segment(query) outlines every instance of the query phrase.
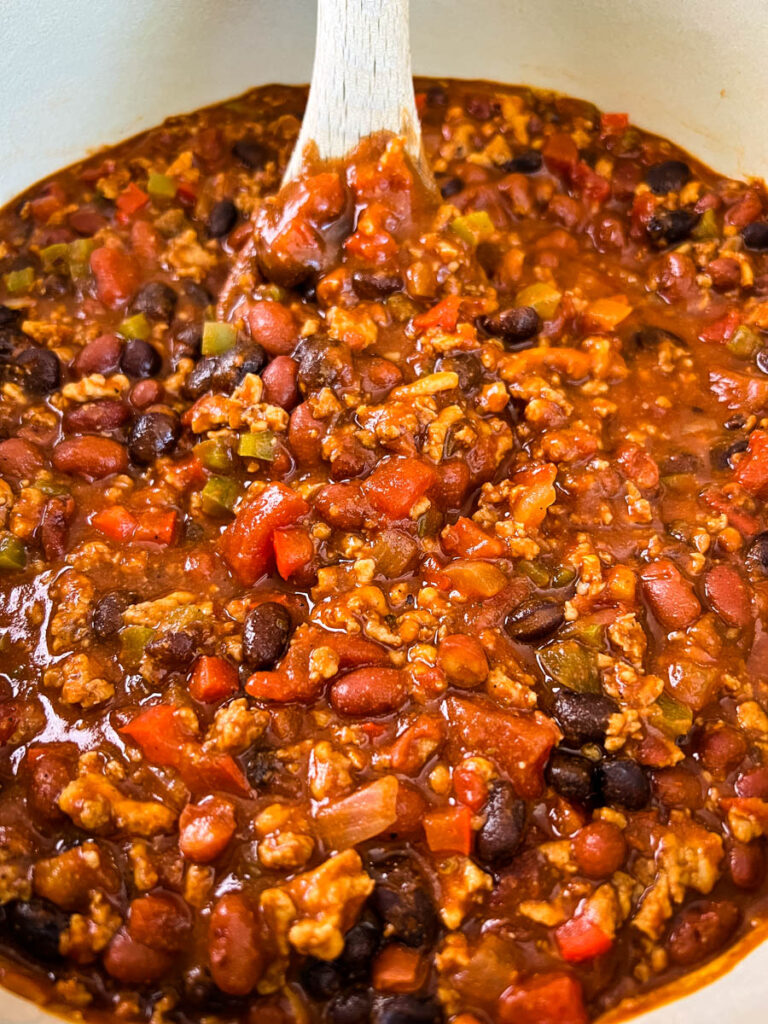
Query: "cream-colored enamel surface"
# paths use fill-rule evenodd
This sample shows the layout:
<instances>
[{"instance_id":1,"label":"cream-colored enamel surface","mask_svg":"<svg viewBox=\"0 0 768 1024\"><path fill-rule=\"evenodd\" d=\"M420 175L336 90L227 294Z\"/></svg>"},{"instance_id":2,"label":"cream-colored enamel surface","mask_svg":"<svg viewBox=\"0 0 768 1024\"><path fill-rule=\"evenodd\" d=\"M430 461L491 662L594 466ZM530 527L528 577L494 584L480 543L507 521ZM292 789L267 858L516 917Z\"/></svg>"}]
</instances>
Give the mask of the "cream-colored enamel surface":
<instances>
[{"instance_id":1,"label":"cream-colored enamel surface","mask_svg":"<svg viewBox=\"0 0 768 1024\"><path fill-rule=\"evenodd\" d=\"M607 110L627 111L640 126L670 137L725 174L768 176L768 0L412 0L412 41L416 73L495 79L555 88L593 101ZM100 145L115 142L160 121L163 117L222 100L261 82L307 82L311 72L315 24L313 0L0 0L0 201L6 201L25 186ZM700 992L638 1018L644 1024L765 1024L768 1001L768 942L723 978ZM38 1024L46 1015L6 993L0 993L0 1024Z\"/></svg>"}]
</instances>

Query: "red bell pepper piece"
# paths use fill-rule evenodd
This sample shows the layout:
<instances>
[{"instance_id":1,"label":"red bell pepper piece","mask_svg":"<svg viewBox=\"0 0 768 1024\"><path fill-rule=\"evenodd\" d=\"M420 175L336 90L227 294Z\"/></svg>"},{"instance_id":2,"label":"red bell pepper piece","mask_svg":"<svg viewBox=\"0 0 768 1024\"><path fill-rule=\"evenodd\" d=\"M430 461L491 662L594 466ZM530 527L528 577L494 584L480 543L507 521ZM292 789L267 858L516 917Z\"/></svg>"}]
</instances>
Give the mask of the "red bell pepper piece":
<instances>
[{"instance_id":1,"label":"red bell pepper piece","mask_svg":"<svg viewBox=\"0 0 768 1024\"><path fill-rule=\"evenodd\" d=\"M121 506L116 505L104 508L92 516L90 521L92 526L101 533L115 541L126 541L132 538L137 526L136 518L126 509Z\"/></svg>"},{"instance_id":2,"label":"red bell pepper piece","mask_svg":"<svg viewBox=\"0 0 768 1024\"><path fill-rule=\"evenodd\" d=\"M138 513L136 529L132 539L136 542L149 542L166 546L172 544L176 531L178 517L175 509L149 508Z\"/></svg>"},{"instance_id":3,"label":"red bell pepper piece","mask_svg":"<svg viewBox=\"0 0 768 1024\"><path fill-rule=\"evenodd\" d=\"M236 668L224 658L212 656L201 655L195 663L189 688L190 693L196 700L207 703L213 703L230 697L239 690L238 674Z\"/></svg>"},{"instance_id":4,"label":"red bell pepper piece","mask_svg":"<svg viewBox=\"0 0 768 1024\"><path fill-rule=\"evenodd\" d=\"M730 310L725 316L712 323L702 330L699 337L703 342L722 343L728 342L740 324L740 316L737 310Z\"/></svg>"},{"instance_id":5,"label":"red bell pepper piece","mask_svg":"<svg viewBox=\"0 0 768 1024\"><path fill-rule=\"evenodd\" d=\"M244 584L250 586L271 569L274 558L273 535L278 528L292 525L309 511L309 507L301 496L282 483L271 483L253 500L244 505L233 522L228 526L222 535L220 543L222 554L232 569Z\"/></svg>"},{"instance_id":6,"label":"red bell pepper piece","mask_svg":"<svg viewBox=\"0 0 768 1024\"><path fill-rule=\"evenodd\" d=\"M428 846L432 852L469 854L471 848L472 832L471 826L472 812L468 806L462 805L429 811L424 817L424 827Z\"/></svg>"},{"instance_id":7,"label":"red bell pepper piece","mask_svg":"<svg viewBox=\"0 0 768 1024\"><path fill-rule=\"evenodd\" d=\"M436 474L433 467L417 458L392 458L377 467L363 483L363 489L371 505L388 518L394 520L404 518L416 502L425 495L435 482Z\"/></svg>"},{"instance_id":8,"label":"red bell pepper piece","mask_svg":"<svg viewBox=\"0 0 768 1024\"><path fill-rule=\"evenodd\" d=\"M427 311L414 317L412 323L415 330L422 332L434 326L450 332L455 330L457 324L462 297L457 295L448 295Z\"/></svg>"},{"instance_id":9,"label":"red bell pepper piece","mask_svg":"<svg viewBox=\"0 0 768 1024\"><path fill-rule=\"evenodd\" d=\"M446 551L465 558L494 558L502 556L506 549L502 541L488 534L471 520L465 517L460 517L455 523L447 528L442 535L442 546Z\"/></svg>"},{"instance_id":10,"label":"red bell pepper piece","mask_svg":"<svg viewBox=\"0 0 768 1024\"><path fill-rule=\"evenodd\" d=\"M587 1024L588 1018L579 981L570 975L563 973L551 973L534 977L526 981L512 985L501 994L498 1009L498 1024Z\"/></svg>"},{"instance_id":11,"label":"red bell pepper piece","mask_svg":"<svg viewBox=\"0 0 768 1024\"><path fill-rule=\"evenodd\" d=\"M589 918L588 913L581 913L560 925L555 931L555 937L562 956L567 961L577 963L604 954L612 948L613 940L601 927Z\"/></svg>"},{"instance_id":12,"label":"red bell pepper piece","mask_svg":"<svg viewBox=\"0 0 768 1024\"><path fill-rule=\"evenodd\" d=\"M119 194L115 202L118 209L126 220L149 202L149 195L133 182L131 182L124 191Z\"/></svg>"},{"instance_id":13,"label":"red bell pepper piece","mask_svg":"<svg viewBox=\"0 0 768 1024\"><path fill-rule=\"evenodd\" d=\"M182 748L193 736L172 705L158 704L144 709L130 722L120 728L121 733L128 736L140 746L145 756L150 762L167 766L178 766L182 756Z\"/></svg>"},{"instance_id":14,"label":"red bell pepper piece","mask_svg":"<svg viewBox=\"0 0 768 1024\"><path fill-rule=\"evenodd\" d=\"M768 431L755 430L750 434L747 451L738 463L735 472L736 479L743 488L754 496L762 496L768 488Z\"/></svg>"},{"instance_id":15,"label":"red bell pepper piece","mask_svg":"<svg viewBox=\"0 0 768 1024\"><path fill-rule=\"evenodd\" d=\"M287 527L276 530L273 540L277 570L280 576L286 580L310 562L314 554L314 548L312 540L308 532L303 527Z\"/></svg>"}]
</instances>

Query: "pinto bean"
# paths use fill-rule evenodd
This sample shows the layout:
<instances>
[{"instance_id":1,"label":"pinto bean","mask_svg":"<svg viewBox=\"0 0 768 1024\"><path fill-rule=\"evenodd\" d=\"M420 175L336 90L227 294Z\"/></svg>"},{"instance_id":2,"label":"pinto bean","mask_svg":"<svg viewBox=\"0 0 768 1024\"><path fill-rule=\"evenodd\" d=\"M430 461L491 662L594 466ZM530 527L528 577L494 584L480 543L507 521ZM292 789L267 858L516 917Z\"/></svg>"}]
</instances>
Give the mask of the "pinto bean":
<instances>
[{"instance_id":1,"label":"pinto bean","mask_svg":"<svg viewBox=\"0 0 768 1024\"><path fill-rule=\"evenodd\" d=\"M84 346L75 358L74 365L75 372L81 376L87 376L94 373L108 374L116 371L119 366L123 343L116 334L104 334Z\"/></svg>"},{"instance_id":2,"label":"pinto bean","mask_svg":"<svg viewBox=\"0 0 768 1024\"><path fill-rule=\"evenodd\" d=\"M210 920L208 945L212 976L217 986L229 995L244 996L251 992L263 973L264 959L259 943L258 924L255 913L242 893L231 892L220 897L213 909Z\"/></svg>"},{"instance_id":3,"label":"pinto bean","mask_svg":"<svg viewBox=\"0 0 768 1024\"><path fill-rule=\"evenodd\" d=\"M325 423L315 418L308 403L304 402L295 408L291 414L289 425L288 438L291 449L299 462L306 466L318 464L322 459L322 440L325 434Z\"/></svg>"},{"instance_id":4,"label":"pinto bean","mask_svg":"<svg viewBox=\"0 0 768 1024\"><path fill-rule=\"evenodd\" d=\"M185 947L192 925L191 912L186 903L176 893L155 891L136 898L131 902L128 913L127 925L129 934L135 941L151 948L168 952L178 952Z\"/></svg>"},{"instance_id":5,"label":"pinto bean","mask_svg":"<svg viewBox=\"0 0 768 1024\"><path fill-rule=\"evenodd\" d=\"M342 714L357 716L371 716L385 714L394 710L403 703L407 695L404 674L397 668L369 667L355 670L337 680L331 687L330 700L334 708Z\"/></svg>"},{"instance_id":6,"label":"pinto bean","mask_svg":"<svg viewBox=\"0 0 768 1024\"><path fill-rule=\"evenodd\" d=\"M110 431L118 428L127 422L131 414L128 404L120 400L104 398L88 402L68 410L64 415L63 422L64 430L69 433L93 433Z\"/></svg>"},{"instance_id":7,"label":"pinto bean","mask_svg":"<svg viewBox=\"0 0 768 1024\"><path fill-rule=\"evenodd\" d=\"M723 947L736 929L740 915L737 905L727 901L702 900L679 913L671 928L667 942L667 949L671 958L674 963L687 966L697 963L712 955Z\"/></svg>"},{"instance_id":8,"label":"pinto bean","mask_svg":"<svg viewBox=\"0 0 768 1024\"><path fill-rule=\"evenodd\" d=\"M128 457L125 447L117 442L107 438L91 436L82 436L61 441L54 449L52 459L54 466L59 472L75 474L91 480L104 478L114 473L124 472L128 465Z\"/></svg>"},{"instance_id":9,"label":"pinto bean","mask_svg":"<svg viewBox=\"0 0 768 1024\"><path fill-rule=\"evenodd\" d=\"M298 363L288 355L278 355L266 366L261 375L265 391L266 401L290 412L299 401L297 379Z\"/></svg>"},{"instance_id":10,"label":"pinto bean","mask_svg":"<svg viewBox=\"0 0 768 1024\"><path fill-rule=\"evenodd\" d=\"M10 438L0 442L0 474L4 477L20 480L31 480L43 466L44 462L42 454L36 444L17 438Z\"/></svg>"},{"instance_id":11,"label":"pinto bean","mask_svg":"<svg viewBox=\"0 0 768 1024\"><path fill-rule=\"evenodd\" d=\"M75 511L75 503L73 498L69 495L51 497L44 506L40 527L40 540L46 560L52 561L63 558L66 551L69 526Z\"/></svg>"},{"instance_id":12,"label":"pinto bean","mask_svg":"<svg viewBox=\"0 0 768 1024\"><path fill-rule=\"evenodd\" d=\"M172 961L171 954L151 947L135 940L126 928L121 928L111 941L104 955L104 967L109 974L124 984L139 985L148 984L161 978L170 968Z\"/></svg>"},{"instance_id":13,"label":"pinto bean","mask_svg":"<svg viewBox=\"0 0 768 1024\"><path fill-rule=\"evenodd\" d=\"M709 569L704 578L704 592L708 604L728 625L741 628L748 628L752 621L751 603L749 588L736 569L729 565L719 564Z\"/></svg>"},{"instance_id":14,"label":"pinto bean","mask_svg":"<svg viewBox=\"0 0 768 1024\"><path fill-rule=\"evenodd\" d=\"M673 766L654 771L652 779L652 789L656 799L667 806L695 809L702 807L704 802L701 779L696 773L680 766Z\"/></svg>"}]
</instances>

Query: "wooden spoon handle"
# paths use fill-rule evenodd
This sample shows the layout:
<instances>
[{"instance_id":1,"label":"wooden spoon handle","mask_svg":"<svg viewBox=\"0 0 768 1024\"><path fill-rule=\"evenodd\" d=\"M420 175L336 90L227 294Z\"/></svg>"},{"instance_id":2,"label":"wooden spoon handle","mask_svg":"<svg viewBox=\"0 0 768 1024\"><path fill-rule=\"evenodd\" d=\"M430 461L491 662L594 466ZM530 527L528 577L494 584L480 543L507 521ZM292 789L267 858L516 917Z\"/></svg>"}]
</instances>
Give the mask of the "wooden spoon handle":
<instances>
[{"instance_id":1,"label":"wooden spoon handle","mask_svg":"<svg viewBox=\"0 0 768 1024\"><path fill-rule=\"evenodd\" d=\"M385 130L405 137L407 151L422 168L421 138L412 81L409 39L408 0L318 0L316 47L310 92L299 138L285 173L284 183L300 173L309 144L313 142L320 160L344 158L361 139L372 133Z\"/></svg>"}]
</instances>

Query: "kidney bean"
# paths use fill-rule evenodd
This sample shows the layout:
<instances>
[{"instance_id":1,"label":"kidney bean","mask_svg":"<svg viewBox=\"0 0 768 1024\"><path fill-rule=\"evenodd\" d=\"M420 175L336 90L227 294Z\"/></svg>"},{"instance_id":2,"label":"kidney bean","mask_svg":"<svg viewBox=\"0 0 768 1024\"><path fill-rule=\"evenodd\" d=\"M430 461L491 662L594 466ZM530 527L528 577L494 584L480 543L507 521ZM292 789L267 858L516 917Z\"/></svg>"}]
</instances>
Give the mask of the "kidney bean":
<instances>
[{"instance_id":1,"label":"kidney bean","mask_svg":"<svg viewBox=\"0 0 768 1024\"><path fill-rule=\"evenodd\" d=\"M437 664L443 670L449 683L462 688L472 689L482 684L488 676L489 668L485 652L479 642L472 637L462 634L453 634L445 637L438 645Z\"/></svg>"},{"instance_id":2,"label":"kidney bean","mask_svg":"<svg viewBox=\"0 0 768 1024\"><path fill-rule=\"evenodd\" d=\"M55 963L61 959L59 948L61 935L69 927L70 917L49 901L42 899L12 900L0 908L0 929L18 946L33 959L47 963Z\"/></svg>"},{"instance_id":3,"label":"kidney bean","mask_svg":"<svg viewBox=\"0 0 768 1024\"><path fill-rule=\"evenodd\" d=\"M761 884L765 876L765 860L764 849L759 840L748 843L733 841L728 852L728 866L732 881L737 887L747 890L757 889Z\"/></svg>"},{"instance_id":4,"label":"kidney bean","mask_svg":"<svg viewBox=\"0 0 768 1024\"><path fill-rule=\"evenodd\" d=\"M140 278L139 268L134 257L121 249L104 246L93 251L90 258L90 264L95 278L98 297L107 306L114 309L119 307L130 299L138 286Z\"/></svg>"},{"instance_id":5,"label":"kidney bean","mask_svg":"<svg viewBox=\"0 0 768 1024\"><path fill-rule=\"evenodd\" d=\"M264 300L253 305L248 312L247 317L252 338L257 342L271 355L286 355L292 352L298 342L298 327L290 310L280 302L269 300Z\"/></svg>"},{"instance_id":6,"label":"kidney bean","mask_svg":"<svg viewBox=\"0 0 768 1024\"><path fill-rule=\"evenodd\" d=\"M353 530L362 527L366 518L366 507L360 486L355 483L337 483L327 485L319 490L314 496L313 500L315 508L321 517L331 526L344 530Z\"/></svg>"},{"instance_id":7,"label":"kidney bean","mask_svg":"<svg viewBox=\"0 0 768 1024\"><path fill-rule=\"evenodd\" d=\"M357 360L357 367L360 373L361 385L365 393L370 396L373 402L381 402L393 388L402 382L402 373L400 369L395 363L388 359L373 356Z\"/></svg>"},{"instance_id":8,"label":"kidney bean","mask_svg":"<svg viewBox=\"0 0 768 1024\"><path fill-rule=\"evenodd\" d=\"M698 742L698 752L702 762L707 769L718 774L726 773L739 765L747 753L747 743L742 733L729 725L717 723L706 727Z\"/></svg>"},{"instance_id":9,"label":"kidney bean","mask_svg":"<svg viewBox=\"0 0 768 1024\"><path fill-rule=\"evenodd\" d=\"M721 291L726 291L739 286L741 275L740 266L737 261L727 257L718 257L707 264L706 271L712 279L713 287Z\"/></svg>"},{"instance_id":10,"label":"kidney bean","mask_svg":"<svg viewBox=\"0 0 768 1024\"><path fill-rule=\"evenodd\" d=\"M89 436L82 436L61 441L54 449L52 456L53 465L59 472L75 474L88 479L100 479L115 473L124 472L128 465L128 456L124 446L108 438Z\"/></svg>"},{"instance_id":11,"label":"kidney bean","mask_svg":"<svg viewBox=\"0 0 768 1024\"><path fill-rule=\"evenodd\" d=\"M333 480L339 482L358 476L371 470L375 462L375 455L353 436L345 435L341 439L331 455L331 462L330 475Z\"/></svg>"},{"instance_id":12,"label":"kidney bean","mask_svg":"<svg viewBox=\"0 0 768 1024\"><path fill-rule=\"evenodd\" d=\"M198 863L208 863L216 859L226 849L236 830L236 822L233 803L222 797L212 796L197 804L187 804L181 813L179 820L179 847L185 857Z\"/></svg>"},{"instance_id":13,"label":"kidney bean","mask_svg":"<svg viewBox=\"0 0 768 1024\"><path fill-rule=\"evenodd\" d=\"M84 237L89 237L95 234L108 223L105 217L100 214L94 209L84 206L70 214L68 218L69 226L80 235Z\"/></svg>"},{"instance_id":14,"label":"kidney bean","mask_svg":"<svg viewBox=\"0 0 768 1024\"><path fill-rule=\"evenodd\" d=\"M179 297L175 290L168 284L158 281L150 281L140 287L132 303L132 311L136 313L142 313L150 319L167 323L172 321Z\"/></svg>"},{"instance_id":15,"label":"kidney bean","mask_svg":"<svg viewBox=\"0 0 768 1024\"><path fill-rule=\"evenodd\" d=\"M748 569L763 576L768 576L768 530L757 535L752 541L747 550L745 558L745 563Z\"/></svg>"},{"instance_id":16,"label":"kidney bean","mask_svg":"<svg viewBox=\"0 0 768 1024\"><path fill-rule=\"evenodd\" d=\"M132 425L128 438L128 449L132 461L139 466L151 465L158 457L169 454L175 449L180 433L180 425L176 415L159 411L153 411L140 414Z\"/></svg>"},{"instance_id":17,"label":"kidney bean","mask_svg":"<svg viewBox=\"0 0 768 1024\"><path fill-rule=\"evenodd\" d=\"M650 784L642 767L634 761L623 759L602 762L597 769L597 776L604 803L608 805L617 804L623 806L629 810L639 810L646 805L650 796Z\"/></svg>"},{"instance_id":18,"label":"kidney bean","mask_svg":"<svg viewBox=\"0 0 768 1024\"><path fill-rule=\"evenodd\" d=\"M18 480L32 480L43 467L44 463L43 455L35 444L18 438L10 438L0 442L0 473L5 477Z\"/></svg>"},{"instance_id":19,"label":"kidney bean","mask_svg":"<svg viewBox=\"0 0 768 1024\"><path fill-rule=\"evenodd\" d=\"M502 867L513 859L521 844L525 833L526 816L525 803L517 795L513 786L504 780L498 780L492 786L485 807L485 821L476 836L476 850L480 861L494 868Z\"/></svg>"},{"instance_id":20,"label":"kidney bean","mask_svg":"<svg viewBox=\"0 0 768 1024\"><path fill-rule=\"evenodd\" d=\"M55 391L61 384L61 365L58 356L53 352L45 348L34 346L21 351L15 363L23 370L22 385L25 391L34 396L43 396Z\"/></svg>"},{"instance_id":21,"label":"kidney bean","mask_svg":"<svg viewBox=\"0 0 768 1024\"><path fill-rule=\"evenodd\" d=\"M150 343L138 338L131 338L126 343L123 349L120 361L120 367L123 372L130 377L139 378L145 378L154 376L159 373L162 367L162 359L157 350Z\"/></svg>"},{"instance_id":22,"label":"kidney bean","mask_svg":"<svg viewBox=\"0 0 768 1024\"><path fill-rule=\"evenodd\" d=\"M298 363L288 355L278 355L266 366L261 374L265 392L265 400L271 404L279 406L287 411L291 411L299 401L297 379Z\"/></svg>"},{"instance_id":23,"label":"kidney bean","mask_svg":"<svg viewBox=\"0 0 768 1024\"><path fill-rule=\"evenodd\" d=\"M185 948L192 928L192 917L188 905L175 893L160 891L155 891L133 899L128 910L127 926L130 937L137 942L154 949L169 952L178 952Z\"/></svg>"},{"instance_id":24,"label":"kidney bean","mask_svg":"<svg viewBox=\"0 0 768 1024\"><path fill-rule=\"evenodd\" d=\"M401 839L422 831L424 814L428 809L428 803L417 788L412 784L401 778L399 782L396 803L396 821L386 829L384 835L389 839Z\"/></svg>"},{"instance_id":25,"label":"kidney bean","mask_svg":"<svg viewBox=\"0 0 768 1024\"><path fill-rule=\"evenodd\" d=\"M244 895L237 892L230 892L219 898L211 913L208 944L212 976L217 986L229 995L242 996L249 994L258 982L263 972L264 958L259 944L258 923L254 912Z\"/></svg>"},{"instance_id":26,"label":"kidney bean","mask_svg":"<svg viewBox=\"0 0 768 1024\"><path fill-rule=\"evenodd\" d=\"M603 742L610 717L619 710L618 704L611 698L601 694L587 693L578 693L567 690L562 690L556 695L553 707L553 713L567 741L580 746L587 742L598 743Z\"/></svg>"},{"instance_id":27,"label":"kidney bean","mask_svg":"<svg viewBox=\"0 0 768 1024\"><path fill-rule=\"evenodd\" d=\"M308 403L304 401L294 409L291 414L289 424L288 438L291 450L301 465L308 466L319 464L322 458L322 440L325 434L325 424L315 418Z\"/></svg>"},{"instance_id":28,"label":"kidney bean","mask_svg":"<svg viewBox=\"0 0 768 1024\"><path fill-rule=\"evenodd\" d=\"M76 373L81 376L87 376L94 373L108 374L118 370L123 346L122 340L116 334L104 334L84 346L75 358L73 366Z\"/></svg>"},{"instance_id":29,"label":"kidney bean","mask_svg":"<svg viewBox=\"0 0 768 1024\"><path fill-rule=\"evenodd\" d=\"M290 615L285 607L277 602L264 602L249 611L243 624L242 651L243 661L253 670L267 670L273 668L286 651L293 629Z\"/></svg>"},{"instance_id":30,"label":"kidney bean","mask_svg":"<svg viewBox=\"0 0 768 1024\"><path fill-rule=\"evenodd\" d=\"M669 934L666 946L673 963L688 966L699 962L715 953L723 947L735 931L739 920L740 914L737 906L729 901L702 900L686 908L677 915Z\"/></svg>"},{"instance_id":31,"label":"kidney bean","mask_svg":"<svg viewBox=\"0 0 768 1024\"><path fill-rule=\"evenodd\" d=\"M375 667L357 669L338 679L332 686L330 692L330 702L339 713L354 716L374 716L388 713L396 709L405 701L407 694L404 675L399 669Z\"/></svg>"},{"instance_id":32,"label":"kidney bean","mask_svg":"<svg viewBox=\"0 0 768 1024\"><path fill-rule=\"evenodd\" d=\"M709 569L704 578L704 594L709 605L728 625L746 629L752 621L750 590L736 569L729 565L719 564Z\"/></svg>"},{"instance_id":33,"label":"kidney bean","mask_svg":"<svg viewBox=\"0 0 768 1024\"><path fill-rule=\"evenodd\" d=\"M682 807L692 809L697 809L703 806L704 800L701 778L695 773L679 765L655 770L652 775L652 788L655 798L661 803L670 807Z\"/></svg>"},{"instance_id":34,"label":"kidney bean","mask_svg":"<svg viewBox=\"0 0 768 1024\"><path fill-rule=\"evenodd\" d=\"M371 996L367 990L361 988L339 994L328 1005L328 1017L331 1024L369 1024L371 1017Z\"/></svg>"},{"instance_id":35,"label":"kidney bean","mask_svg":"<svg viewBox=\"0 0 768 1024\"><path fill-rule=\"evenodd\" d=\"M435 483L430 490L429 495L442 509L455 509L461 506L471 485L471 475L469 467L463 460L453 459L442 462L436 467L437 477Z\"/></svg>"},{"instance_id":36,"label":"kidney bean","mask_svg":"<svg viewBox=\"0 0 768 1024\"><path fill-rule=\"evenodd\" d=\"M505 625L507 631L517 642L528 643L539 641L553 634L565 621L563 606L550 601L533 600L522 604L508 615Z\"/></svg>"},{"instance_id":37,"label":"kidney bean","mask_svg":"<svg viewBox=\"0 0 768 1024\"><path fill-rule=\"evenodd\" d=\"M162 385L156 379L145 379L135 382L131 388L129 395L129 401L134 408L143 409L151 405L156 404L162 401L164 393Z\"/></svg>"},{"instance_id":38,"label":"kidney bean","mask_svg":"<svg viewBox=\"0 0 768 1024\"><path fill-rule=\"evenodd\" d=\"M645 598L653 613L662 625L669 629L683 629L697 619L701 612L701 606L692 589L690 584L670 560L663 559L649 565L642 570L641 577Z\"/></svg>"},{"instance_id":39,"label":"kidney bean","mask_svg":"<svg viewBox=\"0 0 768 1024\"><path fill-rule=\"evenodd\" d=\"M546 771L546 780L555 791L568 800L583 804L587 804L593 801L597 794L594 765L588 759L580 755L561 750L554 750L551 756Z\"/></svg>"},{"instance_id":40,"label":"kidney bean","mask_svg":"<svg viewBox=\"0 0 768 1024\"><path fill-rule=\"evenodd\" d=\"M108 946L103 959L105 969L113 977L124 984L137 985L145 985L158 980L169 970L172 963L172 955L150 947L133 939L126 928L120 928Z\"/></svg>"},{"instance_id":41,"label":"kidney bean","mask_svg":"<svg viewBox=\"0 0 768 1024\"><path fill-rule=\"evenodd\" d=\"M59 795L72 779L74 775L72 763L63 755L40 747L29 752L28 758L31 762L31 769L28 780L27 793L27 803L31 810L47 821L56 822L64 820L65 816L58 806Z\"/></svg>"},{"instance_id":42,"label":"kidney bean","mask_svg":"<svg viewBox=\"0 0 768 1024\"><path fill-rule=\"evenodd\" d=\"M40 540L45 558L50 561L63 558L66 552L69 526L75 512L75 503L73 497L68 496L56 496L49 499L44 506L40 524Z\"/></svg>"},{"instance_id":43,"label":"kidney bean","mask_svg":"<svg viewBox=\"0 0 768 1024\"><path fill-rule=\"evenodd\" d=\"M104 432L116 429L128 421L131 415L130 408L126 402L115 399L104 398L84 403L66 411L63 418L63 425L66 432L73 433L82 432L89 433Z\"/></svg>"},{"instance_id":44,"label":"kidney bean","mask_svg":"<svg viewBox=\"0 0 768 1024\"><path fill-rule=\"evenodd\" d=\"M622 866L626 857L627 847L621 828L610 822L597 820L587 824L577 832L571 841L571 851L580 872L590 878L604 878L610 876Z\"/></svg>"},{"instance_id":45,"label":"kidney bean","mask_svg":"<svg viewBox=\"0 0 768 1024\"><path fill-rule=\"evenodd\" d=\"M768 767L759 767L740 775L735 782L735 789L737 794L742 797L755 797L761 799L768 800Z\"/></svg>"}]
</instances>

